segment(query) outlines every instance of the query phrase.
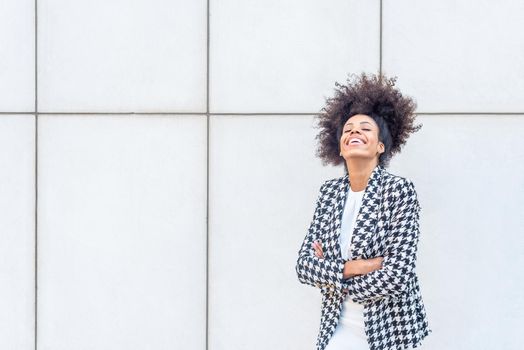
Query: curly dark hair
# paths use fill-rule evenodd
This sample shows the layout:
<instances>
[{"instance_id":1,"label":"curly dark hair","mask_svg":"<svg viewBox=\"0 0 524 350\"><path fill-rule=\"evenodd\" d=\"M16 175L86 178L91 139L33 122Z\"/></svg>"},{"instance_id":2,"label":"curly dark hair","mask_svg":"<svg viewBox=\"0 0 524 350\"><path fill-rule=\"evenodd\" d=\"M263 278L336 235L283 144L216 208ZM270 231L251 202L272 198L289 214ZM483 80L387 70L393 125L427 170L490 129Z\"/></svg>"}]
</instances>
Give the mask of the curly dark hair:
<instances>
[{"instance_id":1,"label":"curly dark hair","mask_svg":"<svg viewBox=\"0 0 524 350\"><path fill-rule=\"evenodd\" d=\"M377 124L379 128L379 140L385 145L385 151L379 155L379 164L387 168L393 155L399 152L411 133L418 131L423 124L414 125L415 115L417 104L412 98L402 95L395 85L397 77L387 78L382 72L374 75L363 72L359 75L350 74L345 85L335 82L335 97L326 98L326 105L316 117L317 127L320 131L315 138L319 140L316 156L321 158L323 165L331 164L337 166L344 162L347 174L347 168L344 158L340 156L340 140L344 124L352 115L363 114L370 116Z\"/></svg>"}]
</instances>

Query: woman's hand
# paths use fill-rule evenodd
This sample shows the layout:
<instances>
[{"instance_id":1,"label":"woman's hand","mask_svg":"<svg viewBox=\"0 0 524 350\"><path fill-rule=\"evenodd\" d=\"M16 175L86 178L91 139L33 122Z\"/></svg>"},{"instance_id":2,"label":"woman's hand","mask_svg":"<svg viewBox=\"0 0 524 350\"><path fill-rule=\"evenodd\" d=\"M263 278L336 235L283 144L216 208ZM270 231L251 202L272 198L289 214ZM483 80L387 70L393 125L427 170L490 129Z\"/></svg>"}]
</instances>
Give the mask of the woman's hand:
<instances>
[{"instance_id":1,"label":"woman's hand","mask_svg":"<svg viewBox=\"0 0 524 350\"><path fill-rule=\"evenodd\" d=\"M353 268L351 269L354 274L361 275L372 272L381 268L384 257L380 256L375 258L365 259L357 259L348 261L345 263L353 262ZM313 249L315 249L315 256L318 258L324 258L324 253L322 250L322 241L314 241L313 244Z\"/></svg>"},{"instance_id":2,"label":"woman's hand","mask_svg":"<svg viewBox=\"0 0 524 350\"><path fill-rule=\"evenodd\" d=\"M382 261L385 259L382 257L374 257L376 258L364 259L358 259L346 261L343 274L344 278L348 278L359 275L364 275L379 269L382 267Z\"/></svg>"},{"instance_id":3,"label":"woman's hand","mask_svg":"<svg viewBox=\"0 0 524 350\"><path fill-rule=\"evenodd\" d=\"M361 259L359 260L364 260L363 262L362 269L362 273L360 274L366 274L372 272L381 268L382 267L382 263L384 259L383 257L374 257L376 258L365 259Z\"/></svg>"},{"instance_id":4,"label":"woman's hand","mask_svg":"<svg viewBox=\"0 0 524 350\"><path fill-rule=\"evenodd\" d=\"M346 261L346 265L344 271L344 277L347 278L352 277L357 275L361 275L369 273L379 269L382 267L383 257L374 257L376 258L364 259L358 259ZM321 241L315 241L312 245L315 251L315 256L320 258L324 258Z\"/></svg>"},{"instance_id":5,"label":"woman's hand","mask_svg":"<svg viewBox=\"0 0 524 350\"><path fill-rule=\"evenodd\" d=\"M322 245L321 241L316 241L312 244L315 251L315 256L320 258L324 258L323 254Z\"/></svg>"}]
</instances>

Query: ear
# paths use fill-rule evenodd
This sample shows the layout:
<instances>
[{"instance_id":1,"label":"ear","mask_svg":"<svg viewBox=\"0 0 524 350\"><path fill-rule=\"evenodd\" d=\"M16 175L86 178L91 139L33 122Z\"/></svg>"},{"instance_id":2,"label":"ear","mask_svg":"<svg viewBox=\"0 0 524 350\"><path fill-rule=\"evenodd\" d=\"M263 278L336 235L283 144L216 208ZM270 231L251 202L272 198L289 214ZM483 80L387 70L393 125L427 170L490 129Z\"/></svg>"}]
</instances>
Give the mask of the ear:
<instances>
[{"instance_id":1,"label":"ear","mask_svg":"<svg viewBox=\"0 0 524 350\"><path fill-rule=\"evenodd\" d=\"M381 154L385 152L385 145L381 142L379 142L379 153Z\"/></svg>"}]
</instances>

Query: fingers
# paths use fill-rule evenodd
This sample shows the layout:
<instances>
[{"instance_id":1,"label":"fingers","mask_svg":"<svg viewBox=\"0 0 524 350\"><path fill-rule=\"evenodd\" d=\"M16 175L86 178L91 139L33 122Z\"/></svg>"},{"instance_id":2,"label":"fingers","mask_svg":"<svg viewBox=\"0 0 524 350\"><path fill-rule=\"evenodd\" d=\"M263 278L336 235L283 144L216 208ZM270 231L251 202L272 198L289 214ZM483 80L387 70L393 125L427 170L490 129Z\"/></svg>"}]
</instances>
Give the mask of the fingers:
<instances>
[{"instance_id":1,"label":"fingers","mask_svg":"<svg viewBox=\"0 0 524 350\"><path fill-rule=\"evenodd\" d=\"M383 262L384 258L382 257L375 257L377 258L373 258L373 262L374 262L372 270L373 271L381 269L383 266Z\"/></svg>"},{"instance_id":2,"label":"fingers","mask_svg":"<svg viewBox=\"0 0 524 350\"><path fill-rule=\"evenodd\" d=\"M324 256L323 257L322 245L321 241L314 241L312 245L315 251L315 256L320 257L318 258L323 258Z\"/></svg>"}]
</instances>

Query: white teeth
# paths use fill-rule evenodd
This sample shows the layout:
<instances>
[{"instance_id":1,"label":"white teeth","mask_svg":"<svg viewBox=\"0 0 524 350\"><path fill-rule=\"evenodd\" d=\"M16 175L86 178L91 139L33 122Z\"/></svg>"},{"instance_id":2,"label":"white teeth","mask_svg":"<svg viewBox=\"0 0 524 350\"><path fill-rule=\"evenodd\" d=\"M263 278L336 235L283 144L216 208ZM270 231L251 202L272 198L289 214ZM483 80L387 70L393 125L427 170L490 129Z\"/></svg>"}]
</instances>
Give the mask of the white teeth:
<instances>
[{"instance_id":1,"label":"white teeth","mask_svg":"<svg viewBox=\"0 0 524 350\"><path fill-rule=\"evenodd\" d=\"M358 143L363 144L363 141L359 139L355 139L357 138L353 139L349 142L352 143Z\"/></svg>"}]
</instances>

